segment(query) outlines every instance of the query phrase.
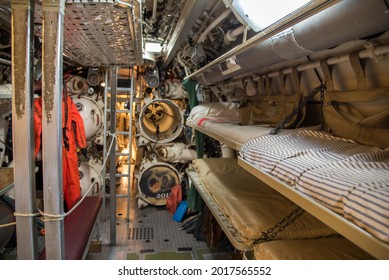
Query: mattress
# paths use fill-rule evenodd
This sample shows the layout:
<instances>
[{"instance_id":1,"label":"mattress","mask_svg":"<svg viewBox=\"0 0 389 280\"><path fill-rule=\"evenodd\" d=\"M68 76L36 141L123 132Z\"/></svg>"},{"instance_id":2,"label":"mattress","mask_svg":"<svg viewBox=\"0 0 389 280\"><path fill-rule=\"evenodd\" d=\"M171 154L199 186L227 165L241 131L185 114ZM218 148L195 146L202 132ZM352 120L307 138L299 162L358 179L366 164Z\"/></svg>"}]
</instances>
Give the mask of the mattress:
<instances>
[{"instance_id":1,"label":"mattress","mask_svg":"<svg viewBox=\"0 0 389 280\"><path fill-rule=\"evenodd\" d=\"M380 148L361 145L351 140L333 136L325 132L305 130L290 133L285 135L265 136L254 139L243 145L240 151L240 156L255 167L282 181L340 215L351 221L380 240L389 243L389 151Z\"/></svg>"},{"instance_id":2,"label":"mattress","mask_svg":"<svg viewBox=\"0 0 389 280\"><path fill-rule=\"evenodd\" d=\"M302 240L278 240L257 244L254 248L254 258L258 260L369 260L376 259L345 238L341 237L331 237L329 238L310 239Z\"/></svg>"},{"instance_id":3,"label":"mattress","mask_svg":"<svg viewBox=\"0 0 389 280\"><path fill-rule=\"evenodd\" d=\"M241 146L251 140L261 136L269 135L270 131L275 127L268 125L241 125L241 120L239 114L239 109L236 103L226 102L216 102L214 103L206 103L198 105L192 109L190 114L186 122L187 125L219 141L236 150L240 150ZM288 133L289 130L281 130L278 134L283 134Z\"/></svg>"},{"instance_id":4,"label":"mattress","mask_svg":"<svg viewBox=\"0 0 389 280\"><path fill-rule=\"evenodd\" d=\"M202 127L209 122L219 122L236 123L240 123L239 109L237 103L229 102L212 102L210 103L205 103L195 106L191 111L186 121L188 125L196 125Z\"/></svg>"},{"instance_id":5,"label":"mattress","mask_svg":"<svg viewBox=\"0 0 389 280\"><path fill-rule=\"evenodd\" d=\"M217 203L226 217L241 236L248 240L256 240L295 210L298 206L260 181L237 164L236 159L218 158L209 159L198 159L193 161L193 167L196 171L201 179L203 185ZM306 212L278 233L273 239L290 239L313 238L336 235L337 233L310 214Z\"/></svg>"}]
</instances>

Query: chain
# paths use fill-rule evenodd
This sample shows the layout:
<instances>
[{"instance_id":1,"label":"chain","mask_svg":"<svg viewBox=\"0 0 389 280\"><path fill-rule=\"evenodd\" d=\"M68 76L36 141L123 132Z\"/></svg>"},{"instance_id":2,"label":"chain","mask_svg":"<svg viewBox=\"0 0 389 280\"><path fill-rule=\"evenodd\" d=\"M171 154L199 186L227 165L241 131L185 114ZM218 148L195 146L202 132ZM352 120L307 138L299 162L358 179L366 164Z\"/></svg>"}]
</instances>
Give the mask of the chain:
<instances>
[{"instance_id":1,"label":"chain","mask_svg":"<svg viewBox=\"0 0 389 280\"><path fill-rule=\"evenodd\" d=\"M324 105L324 90L320 92L320 120L321 130L324 130L325 124L324 113L323 109Z\"/></svg>"},{"instance_id":2,"label":"chain","mask_svg":"<svg viewBox=\"0 0 389 280\"><path fill-rule=\"evenodd\" d=\"M279 222L274 226L267 230L267 232L264 232L259 238L255 240L254 244L260 243L262 241L270 241L272 240L281 232L287 227L291 224L299 217L305 213L305 210L300 207L298 207L286 216Z\"/></svg>"},{"instance_id":3,"label":"chain","mask_svg":"<svg viewBox=\"0 0 389 280\"><path fill-rule=\"evenodd\" d=\"M311 93L306 96L303 97L297 108L295 108L291 114L287 115L283 121L278 124L277 125L277 126L270 131L270 134L273 135L277 134L281 129L283 129L286 124L296 115L301 111L306 104L309 99L313 98L316 94L320 92L321 94L321 103L324 94L325 86L322 82L318 87L314 88ZM323 124L323 119L322 122Z\"/></svg>"}]
</instances>

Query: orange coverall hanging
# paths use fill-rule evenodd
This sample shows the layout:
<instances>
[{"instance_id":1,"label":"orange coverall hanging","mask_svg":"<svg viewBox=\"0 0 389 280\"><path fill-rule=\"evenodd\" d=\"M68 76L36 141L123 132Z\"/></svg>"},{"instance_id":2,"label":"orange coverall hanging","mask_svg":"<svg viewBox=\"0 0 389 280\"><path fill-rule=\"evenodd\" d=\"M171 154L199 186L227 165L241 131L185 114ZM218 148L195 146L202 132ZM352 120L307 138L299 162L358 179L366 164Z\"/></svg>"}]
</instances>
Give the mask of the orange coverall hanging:
<instances>
[{"instance_id":1,"label":"orange coverall hanging","mask_svg":"<svg viewBox=\"0 0 389 280\"><path fill-rule=\"evenodd\" d=\"M67 208L71 209L81 196L81 190L78 166L77 145L81 149L86 149L87 146L83 120L76 107L72 99L65 92L64 95L62 105L62 118L63 140L62 146L63 148L62 160L63 166L63 186L64 198ZM41 147L42 119L42 100L40 96L39 98L34 100L34 121L35 143L35 159Z\"/></svg>"}]
</instances>

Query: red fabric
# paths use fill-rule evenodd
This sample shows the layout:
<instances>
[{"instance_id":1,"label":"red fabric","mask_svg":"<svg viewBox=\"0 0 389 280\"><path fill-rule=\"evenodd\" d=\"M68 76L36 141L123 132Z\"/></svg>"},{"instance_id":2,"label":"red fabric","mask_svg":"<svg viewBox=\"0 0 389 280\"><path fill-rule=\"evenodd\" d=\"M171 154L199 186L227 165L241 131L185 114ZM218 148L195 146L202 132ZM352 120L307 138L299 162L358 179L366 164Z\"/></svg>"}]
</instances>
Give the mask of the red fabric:
<instances>
[{"instance_id":1,"label":"red fabric","mask_svg":"<svg viewBox=\"0 0 389 280\"><path fill-rule=\"evenodd\" d=\"M80 148L85 148L87 147L84 127L83 120L76 107L72 99L68 96L66 96L66 100L62 102L62 119L63 137L68 139L63 141L62 149L63 177L63 187L64 197L66 204L69 209L74 205L81 196L81 191L78 167L77 145ZM35 158L41 147L42 121L42 101L40 97L34 101L34 121L35 143ZM65 142L69 143L67 149Z\"/></svg>"},{"instance_id":2,"label":"red fabric","mask_svg":"<svg viewBox=\"0 0 389 280\"><path fill-rule=\"evenodd\" d=\"M182 200L182 188L180 184L178 184L172 188L170 193L167 199L166 200L166 208L169 213L173 214L175 213L178 206Z\"/></svg>"},{"instance_id":3,"label":"red fabric","mask_svg":"<svg viewBox=\"0 0 389 280\"><path fill-rule=\"evenodd\" d=\"M199 118L196 123L198 125L196 126L204 127L204 126L206 123L207 122L226 123L237 123L236 121L228 120L229 119L224 119L213 117L201 117L203 118Z\"/></svg>"},{"instance_id":4,"label":"red fabric","mask_svg":"<svg viewBox=\"0 0 389 280\"><path fill-rule=\"evenodd\" d=\"M42 100L40 96L39 98L35 99L34 102L34 126L35 144L34 159L35 159L41 147L41 143L42 125Z\"/></svg>"}]
</instances>

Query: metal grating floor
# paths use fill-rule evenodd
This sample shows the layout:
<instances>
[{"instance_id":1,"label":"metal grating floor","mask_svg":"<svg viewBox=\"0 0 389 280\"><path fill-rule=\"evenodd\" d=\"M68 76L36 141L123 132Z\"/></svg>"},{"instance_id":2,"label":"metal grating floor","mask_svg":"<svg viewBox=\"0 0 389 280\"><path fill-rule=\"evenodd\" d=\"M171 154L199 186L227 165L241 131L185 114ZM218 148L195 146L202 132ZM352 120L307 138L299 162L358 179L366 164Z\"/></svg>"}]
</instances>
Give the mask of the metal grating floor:
<instances>
[{"instance_id":1,"label":"metal grating floor","mask_svg":"<svg viewBox=\"0 0 389 280\"><path fill-rule=\"evenodd\" d=\"M144 208L139 209L137 206L137 192L135 187L131 194L129 220L126 220L126 216L127 202L125 198L117 198L116 246L110 246L110 234L109 232L110 224L108 216L109 212L109 201L107 201L106 218L100 225L102 248L101 252L89 254L89 259L127 259L128 254L138 255L142 258L149 254L155 254L167 252L189 252L195 260L196 257L194 252L197 250L208 250L207 244L202 241L198 241L194 238L193 234L189 234L179 228L183 225L172 220L173 215L168 212L164 206L156 206L150 205ZM121 184L117 189L118 194L126 193L127 181L122 177Z\"/></svg>"},{"instance_id":2,"label":"metal grating floor","mask_svg":"<svg viewBox=\"0 0 389 280\"><path fill-rule=\"evenodd\" d=\"M200 248L206 248L207 246L204 242L195 240L194 236L185 232L184 230L180 230L181 224L172 220L172 215L162 207L148 206L146 208L140 209L130 209L138 212L138 216L130 221L128 233L128 244L130 251L141 251L146 250L155 252L178 251L183 251L186 247L188 250Z\"/></svg>"},{"instance_id":3,"label":"metal grating floor","mask_svg":"<svg viewBox=\"0 0 389 280\"><path fill-rule=\"evenodd\" d=\"M154 228L152 227L144 227L146 228L138 227L130 227L129 230L128 239L131 240L144 240L149 241L153 239L154 239Z\"/></svg>"}]
</instances>

